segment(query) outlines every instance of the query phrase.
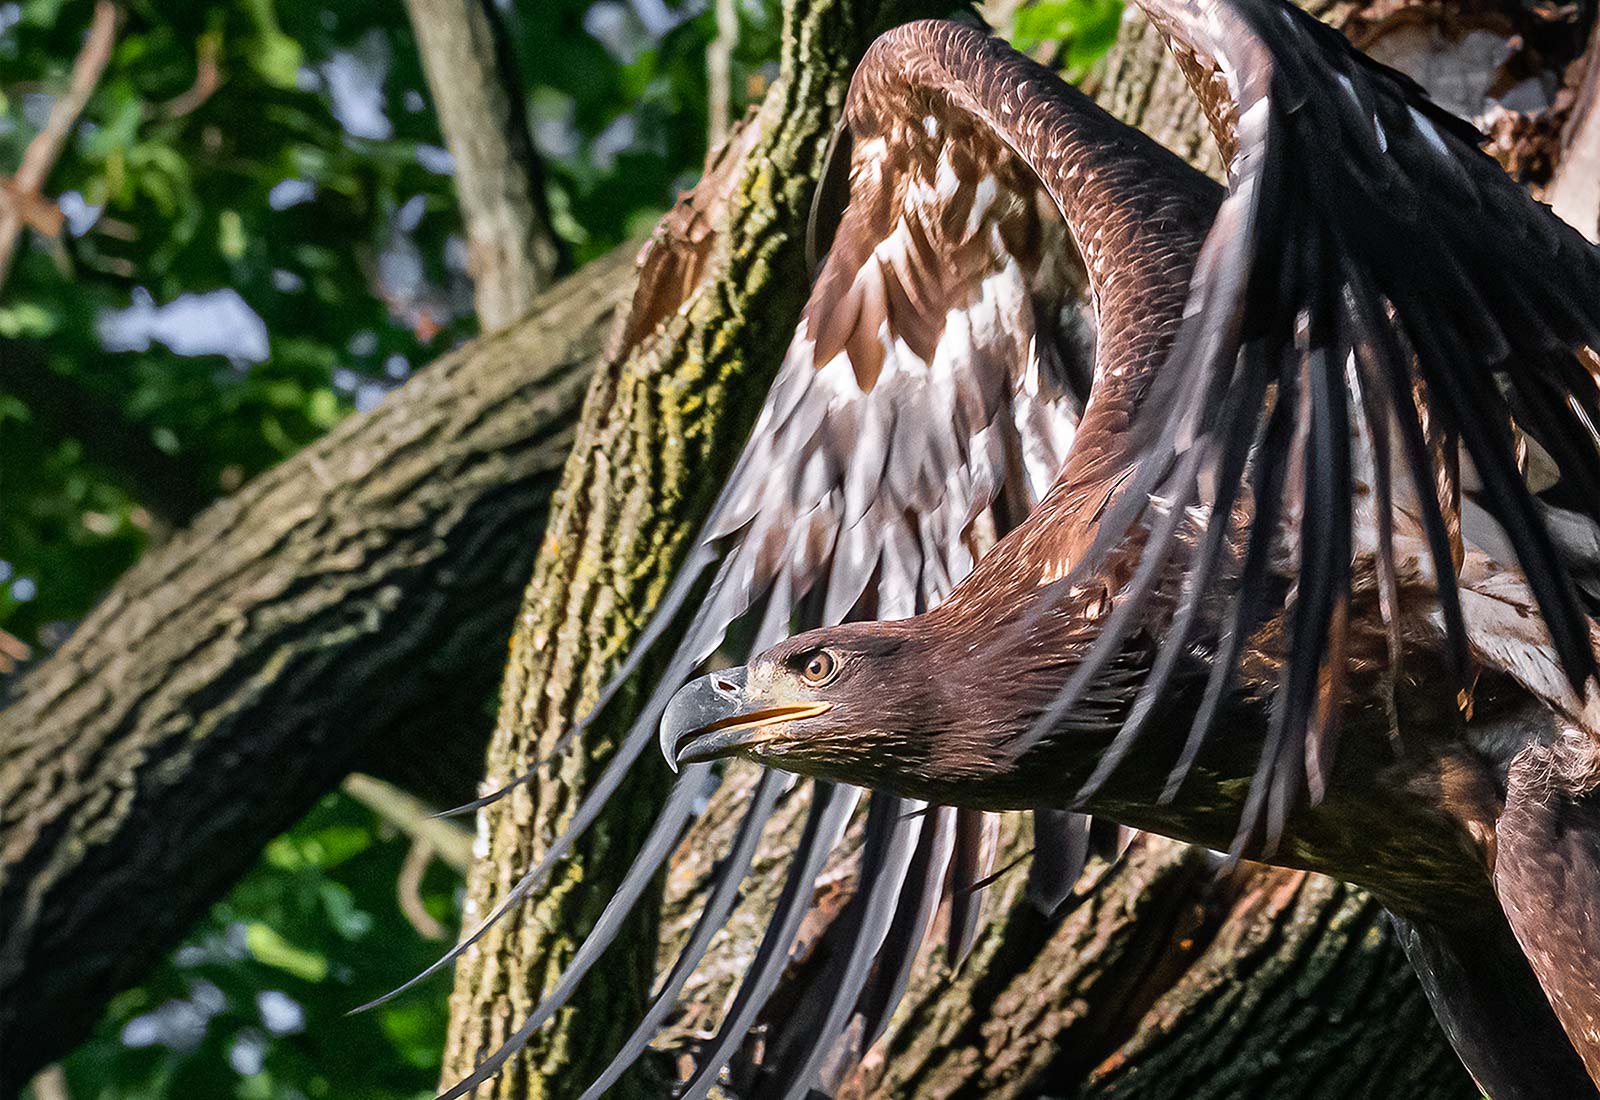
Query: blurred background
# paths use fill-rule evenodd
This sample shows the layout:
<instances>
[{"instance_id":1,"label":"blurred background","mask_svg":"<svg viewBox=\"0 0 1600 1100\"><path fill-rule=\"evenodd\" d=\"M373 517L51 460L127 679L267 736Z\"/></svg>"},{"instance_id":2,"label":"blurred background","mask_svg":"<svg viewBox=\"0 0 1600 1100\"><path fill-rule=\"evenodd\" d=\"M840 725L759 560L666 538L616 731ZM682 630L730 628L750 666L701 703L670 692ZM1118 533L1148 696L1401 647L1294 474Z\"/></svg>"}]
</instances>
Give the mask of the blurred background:
<instances>
[{"instance_id":1,"label":"blurred background","mask_svg":"<svg viewBox=\"0 0 1600 1100\"><path fill-rule=\"evenodd\" d=\"M14 187L10 227L0 217L0 682L57 648L119 573L214 501L402 384L415 370L478 332L453 174L405 5L397 0L134 2L119 5L101 68L83 77L104 8L90 0L0 0L0 188L22 180L49 147L47 200ZM419 808L359 775L268 848L258 865L145 983L116 997L92 1039L34 1085L36 1100L97 1097L430 1097L438 1077L447 1007L441 991L347 1020L362 991L392 987L431 962L454 931L468 843L461 833L428 833ZM760 96L773 76L780 17L776 0L573 0L496 0L543 179L544 201L565 271L645 233L700 172L709 142ZM1089 75L1119 26L1118 0L1051 0L986 13L996 28L1079 78Z\"/></svg>"}]
</instances>

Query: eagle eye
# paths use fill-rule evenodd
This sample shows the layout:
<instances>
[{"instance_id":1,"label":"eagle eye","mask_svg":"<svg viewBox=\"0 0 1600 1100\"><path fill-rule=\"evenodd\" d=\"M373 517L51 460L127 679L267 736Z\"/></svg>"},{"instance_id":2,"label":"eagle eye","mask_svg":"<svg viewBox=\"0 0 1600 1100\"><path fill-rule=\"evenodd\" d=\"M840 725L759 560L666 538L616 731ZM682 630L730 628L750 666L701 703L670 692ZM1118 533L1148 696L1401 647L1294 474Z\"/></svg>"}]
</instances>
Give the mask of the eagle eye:
<instances>
[{"instance_id":1,"label":"eagle eye","mask_svg":"<svg viewBox=\"0 0 1600 1100\"><path fill-rule=\"evenodd\" d=\"M801 676L811 686L823 686L834 678L838 670L838 661L829 650L819 649L809 655L801 670Z\"/></svg>"}]
</instances>

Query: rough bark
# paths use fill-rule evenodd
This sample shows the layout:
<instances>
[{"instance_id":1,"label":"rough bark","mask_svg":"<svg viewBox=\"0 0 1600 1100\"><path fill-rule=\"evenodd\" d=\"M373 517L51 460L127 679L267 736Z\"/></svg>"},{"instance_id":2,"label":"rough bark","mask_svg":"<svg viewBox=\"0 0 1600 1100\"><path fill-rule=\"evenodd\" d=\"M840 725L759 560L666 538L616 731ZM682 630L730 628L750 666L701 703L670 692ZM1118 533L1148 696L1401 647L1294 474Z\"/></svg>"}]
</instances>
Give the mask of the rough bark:
<instances>
[{"instance_id":1,"label":"rough bark","mask_svg":"<svg viewBox=\"0 0 1600 1100\"><path fill-rule=\"evenodd\" d=\"M952 978L936 960L910 998L887 1042L865 1063L845 1093L851 1097L982 1097L1007 1100L1044 1094L1077 1100L1169 1100L1255 1096L1326 1100L1370 1095L1419 1100L1466 1100L1477 1093L1442 1036L1379 906L1360 892L1322 877L1254 865L1219 879L1215 859L1195 849L1154 837L1142 837L1115 868L1096 863L1080 888L1084 900L1054 927L1021 898L1021 875L996 890L998 917L966 966Z\"/></svg>"},{"instance_id":2,"label":"rough bark","mask_svg":"<svg viewBox=\"0 0 1600 1100\"><path fill-rule=\"evenodd\" d=\"M1366 893L1323 877L1248 864L1233 877L1219 877L1216 859L1196 849L1150 836L1137 838L1121 864L1094 861L1079 886L1076 907L1059 923L1045 920L1024 897L1025 862L1000 878L985 899L989 919L971 954L955 974L948 969L938 924L890 1031L838 1085L840 1100L1063 1097L1073 1100L1179 1100L1186 1097L1274 1097L1337 1100L1374 1094L1398 1100L1468 1100L1477 1094L1440 1032L1380 908ZM780 804L727 932L697 973L661 1045L686 1050L715 1026L773 901L785 857L799 833L807 799L797 792ZM668 878L661 963L668 963L691 926L715 856L726 847L754 780L755 770L741 764L686 840ZM855 838L847 838L828 876L789 973L764 1023L776 1027L826 963L824 932L855 888ZM1005 817L997 866L1026 856L1032 838L1022 815ZM759 1061L760 1043L750 1043L744 1061Z\"/></svg>"},{"instance_id":3,"label":"rough bark","mask_svg":"<svg viewBox=\"0 0 1600 1100\"><path fill-rule=\"evenodd\" d=\"M1205 854L1156 838L1141 838L1118 867L1094 866L1079 890L1086 900L1058 926L1044 921L1023 898L1021 869L992 889L992 922L965 966L952 976L939 949L929 950L890 1032L841 1087L844 1098L1060 1096L1088 1100L1161 1100L1184 1097L1468 1098L1479 1095L1444 1039L1377 902L1360 890L1320 877L1252 865L1223 881ZM1192 99L1149 25L1137 18L1126 25L1095 89L1103 105L1220 177L1222 167ZM776 871L797 834L803 799L782 806L749 879L749 895L695 979L663 1045L684 1049L716 1021L762 926ZM688 930L715 853L722 851L750 789L747 775L726 783L678 854L669 878L662 955L665 963ZM808 954L853 888L847 845L767 1023L781 1027L784 1004L802 996L825 960ZM1310 6L1336 25L1368 14L1365 30L1405 5L1386 4L1380 14L1346 2ZM1000 865L1024 851L1028 833L1011 817Z\"/></svg>"},{"instance_id":4,"label":"rough bark","mask_svg":"<svg viewBox=\"0 0 1600 1100\"><path fill-rule=\"evenodd\" d=\"M467 233L469 271L473 280L476 312L482 329L489 332L525 316L538 292L549 284L559 261L559 252L546 218L538 163L532 145L522 101L522 88L490 0L407 0L407 6L442 133L454 162L454 184Z\"/></svg>"},{"instance_id":5,"label":"rough bark","mask_svg":"<svg viewBox=\"0 0 1600 1100\"><path fill-rule=\"evenodd\" d=\"M530 321L448 355L380 405L213 507L125 575L61 650L20 680L0 724L0 1096L85 1033L110 995L134 982L253 861L260 847L359 765L433 793L466 793L479 770L494 677L593 362L629 288L630 250L624 248L547 293Z\"/></svg>"},{"instance_id":6,"label":"rough bark","mask_svg":"<svg viewBox=\"0 0 1600 1100\"><path fill-rule=\"evenodd\" d=\"M665 318L663 327L637 323L595 381L513 640L485 774L491 788L530 771L589 707L670 579L740 444L793 330L807 287L802 238L821 155L840 111L851 67L878 28L918 12L844 0L789 5L778 80L745 135L751 146L725 204L709 204L716 253L688 247L692 260L661 279L661 293L676 310L641 297L639 315ZM641 768L614 800L604 822L580 841L535 902L515 909L459 962L441 1081L454 1084L499 1046L555 980L598 915L653 819L667 776L665 769ZM563 1098L580 1092L631 1029L649 990L654 952L653 915L645 909L567 1009L478 1096ZM623 699L574 751L486 812L480 824L489 854L471 874L465 915L469 924L491 909L559 831L612 751L633 707ZM616 1089L618 1096L654 1092L637 1077Z\"/></svg>"},{"instance_id":7,"label":"rough bark","mask_svg":"<svg viewBox=\"0 0 1600 1100\"><path fill-rule=\"evenodd\" d=\"M431 762L463 741L510 623L562 444L560 404L573 408L604 317L630 286L619 258L553 293L544 315L434 367L392 402L251 486L125 578L70 645L24 680L21 699L0 716L0 1094L83 1032L109 993L133 980L251 860L258 846L329 788L379 734L391 762L409 745L429 748ZM821 6L789 42L786 86L754 132L764 151L733 189L740 220L723 242L692 216L674 226L691 247L661 255L660 280L699 290L686 310L638 311L606 365L540 567L552 590L532 589L513 673L520 710L505 715L490 780L516 774L582 708L662 584L772 370L805 286L798 239L817 155L843 87L841 56L869 35L835 6ZM1096 1078L1130 1096L1216 1050L1241 1051L1257 1068L1240 1091L1271 1094L1309 1034L1288 1026L1308 1004L1401 1004L1340 989L1344 973L1391 974L1370 903L1343 889L1297 885L1292 909L1232 904L1229 894L1176 874L1109 879L1094 918L1198 890L1184 905L1231 905L1193 964L1167 986L1115 1048L1116 1028L1073 1023L1113 1060ZM1021 1066L999 1083L1091 1078L1061 1032L1047 1057L1029 1035L1045 1015L1118 1009L1118 996L1085 996L1121 983L1070 977L1074 958L1102 975L1118 973L1120 953L1169 948L1175 925L1160 918L1112 925L1072 951L994 952L968 963L974 984L946 992L932 969L866 1088L889 1089L902 1073L934 1095L982 1092L986 1064ZM526 1006L592 918L647 813L646 799L625 800L622 824L604 823L556 894L461 969L450 1071L466 1068ZM472 902L485 905L566 813L609 746L607 730L547 783L486 820L502 860L477 871ZM555 1048L554 1067L575 1077L628 1020L645 973L640 935L611 982L554 1033L586 1041ZM1309 1018L1314 1029L1348 1026L1347 1061L1380 1066L1399 1049L1423 1068L1438 1064L1438 1033L1400 1009ZM962 1005L981 1004L952 1034L970 1061L934 1068L915 1036ZM716 1013L728 976L709 967L684 1018ZM1283 949L1232 974L1233 946L1252 935ZM1297 1007L1231 1019L1235 996L1277 1006L1292 977ZM721 967L760 914L750 908L715 957ZM993 933L1002 947L1029 918L1006 908ZM707 847L690 848L671 878L691 882ZM1165 126L1153 96L1129 94L1151 128Z\"/></svg>"}]
</instances>

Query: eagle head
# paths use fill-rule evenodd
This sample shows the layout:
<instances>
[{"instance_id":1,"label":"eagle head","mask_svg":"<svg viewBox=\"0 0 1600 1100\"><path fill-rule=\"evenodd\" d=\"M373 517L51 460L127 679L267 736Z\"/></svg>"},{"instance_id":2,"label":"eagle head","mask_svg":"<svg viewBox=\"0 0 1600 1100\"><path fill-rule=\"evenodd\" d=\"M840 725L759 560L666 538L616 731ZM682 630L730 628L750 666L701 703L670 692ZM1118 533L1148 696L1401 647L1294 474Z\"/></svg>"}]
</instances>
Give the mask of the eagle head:
<instances>
[{"instance_id":1,"label":"eagle head","mask_svg":"<svg viewBox=\"0 0 1600 1100\"><path fill-rule=\"evenodd\" d=\"M673 766L737 756L792 772L953 804L994 801L1016 764L1006 745L1028 724L1029 708L980 682L981 662L946 659L952 635L930 628L929 615L899 622L858 622L806 632L770 648L745 665L714 672L687 683L671 698L661 721L659 744Z\"/></svg>"}]
</instances>

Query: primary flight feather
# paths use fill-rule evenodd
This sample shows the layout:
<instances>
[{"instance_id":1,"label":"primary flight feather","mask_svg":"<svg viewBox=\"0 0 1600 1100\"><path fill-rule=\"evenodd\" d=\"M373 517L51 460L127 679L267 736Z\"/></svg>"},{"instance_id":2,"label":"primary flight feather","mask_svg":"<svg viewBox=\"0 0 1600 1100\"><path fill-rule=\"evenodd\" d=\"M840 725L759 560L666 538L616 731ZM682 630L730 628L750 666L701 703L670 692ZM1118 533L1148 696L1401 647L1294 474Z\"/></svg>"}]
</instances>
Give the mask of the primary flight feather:
<instances>
[{"instance_id":1,"label":"primary flight feather","mask_svg":"<svg viewBox=\"0 0 1600 1100\"><path fill-rule=\"evenodd\" d=\"M580 981L680 837L719 757L738 754L821 781L768 930L684 1094L705 1096L777 984L826 856L870 787L860 890L833 927L827 991L769 1042L755 1091L805 1095L854 1021L858 1050L881 1030L942 892L951 892L953 948L971 934L970 889L988 873L986 811L1039 808L1039 858L1036 896L1059 901L1081 863L1088 821L1070 810L1343 877L1373 889L1395 913L1437 1012L1471 1072L1495 1098L1596 1094L1600 968L1582 931L1600 880L1592 789L1600 780L1594 576L1600 543L1600 391L1582 350L1600 343L1600 255L1477 152L1475 130L1432 105L1418 87L1280 0L1139 0L1179 56L1230 166L1227 193L1046 71L975 29L930 21L894 29L873 45L852 82L839 151L843 208L818 215L827 258L748 446L661 614L690 618L684 644L570 830L501 905L524 897L638 761L655 734L682 775L638 861L560 987L504 1049L446 1096L462 1096L497 1069ZM721 924L784 782L769 772L756 791L687 947L597 1095L646 1044ZM678 686L730 636L750 639L746 664ZM707 571L713 579L697 607L687 597Z\"/></svg>"}]
</instances>

